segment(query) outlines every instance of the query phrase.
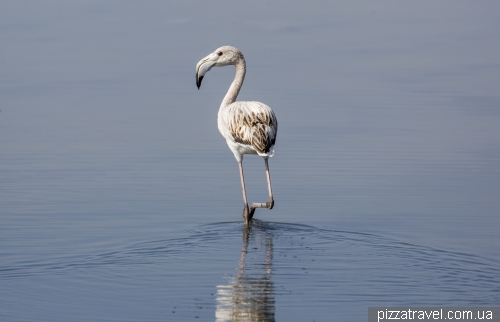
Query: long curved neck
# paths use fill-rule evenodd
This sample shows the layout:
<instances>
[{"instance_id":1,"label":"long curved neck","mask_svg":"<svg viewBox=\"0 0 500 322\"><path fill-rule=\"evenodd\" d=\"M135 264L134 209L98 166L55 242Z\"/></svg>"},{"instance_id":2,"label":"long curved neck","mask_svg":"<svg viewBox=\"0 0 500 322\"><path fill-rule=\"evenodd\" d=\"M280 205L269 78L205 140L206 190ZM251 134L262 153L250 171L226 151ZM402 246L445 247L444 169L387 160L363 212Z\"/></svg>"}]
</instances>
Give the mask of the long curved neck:
<instances>
[{"instance_id":1,"label":"long curved neck","mask_svg":"<svg viewBox=\"0 0 500 322\"><path fill-rule=\"evenodd\" d=\"M237 62L235 66L236 68L236 72L235 77L232 83L221 104L221 108L225 107L235 102L243 83L245 77L246 69L246 65L245 61L242 56Z\"/></svg>"}]
</instances>

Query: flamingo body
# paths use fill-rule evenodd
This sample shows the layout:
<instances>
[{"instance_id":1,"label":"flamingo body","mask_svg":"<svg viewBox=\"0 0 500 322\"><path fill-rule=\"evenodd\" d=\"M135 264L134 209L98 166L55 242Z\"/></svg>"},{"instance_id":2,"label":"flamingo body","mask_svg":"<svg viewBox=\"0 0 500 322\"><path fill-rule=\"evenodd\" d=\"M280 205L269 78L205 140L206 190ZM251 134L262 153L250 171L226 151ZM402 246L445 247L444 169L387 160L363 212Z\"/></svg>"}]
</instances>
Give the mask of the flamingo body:
<instances>
[{"instance_id":1,"label":"flamingo body","mask_svg":"<svg viewBox=\"0 0 500 322\"><path fill-rule=\"evenodd\" d=\"M262 103L254 101L243 101L233 103L220 109L218 115L218 127L221 134L226 140L229 147L238 161L242 161L242 155L247 154L257 154L266 158L274 156L274 149L277 131L277 120L275 115L271 108Z\"/></svg>"}]
</instances>

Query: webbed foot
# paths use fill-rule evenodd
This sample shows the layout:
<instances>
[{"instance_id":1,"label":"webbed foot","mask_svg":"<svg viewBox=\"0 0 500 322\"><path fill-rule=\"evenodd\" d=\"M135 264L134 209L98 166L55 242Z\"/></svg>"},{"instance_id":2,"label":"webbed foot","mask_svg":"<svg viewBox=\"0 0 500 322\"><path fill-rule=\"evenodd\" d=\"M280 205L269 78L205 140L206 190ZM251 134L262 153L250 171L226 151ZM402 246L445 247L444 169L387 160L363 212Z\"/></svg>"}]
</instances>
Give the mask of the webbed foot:
<instances>
[{"instance_id":1,"label":"webbed foot","mask_svg":"<svg viewBox=\"0 0 500 322\"><path fill-rule=\"evenodd\" d=\"M255 208L253 207L250 208L246 205L245 204L243 211L243 217L245 224L249 224L253 217L254 211L255 213Z\"/></svg>"}]
</instances>

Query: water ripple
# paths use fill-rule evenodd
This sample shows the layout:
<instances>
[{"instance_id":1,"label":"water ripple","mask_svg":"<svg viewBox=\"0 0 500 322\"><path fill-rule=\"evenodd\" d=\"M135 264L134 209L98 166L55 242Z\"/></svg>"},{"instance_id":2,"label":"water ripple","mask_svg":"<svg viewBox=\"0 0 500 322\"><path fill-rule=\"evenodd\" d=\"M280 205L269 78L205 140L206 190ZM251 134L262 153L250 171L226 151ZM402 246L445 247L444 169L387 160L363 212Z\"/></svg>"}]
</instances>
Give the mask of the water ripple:
<instances>
[{"instance_id":1,"label":"water ripple","mask_svg":"<svg viewBox=\"0 0 500 322\"><path fill-rule=\"evenodd\" d=\"M179 272L195 274L209 273L221 276L217 288L223 295L219 302L228 304L224 296L232 297L230 290L242 289L247 284L247 291L257 297L263 294L268 298L267 305L275 300L275 296L288 296L287 305L293 306L299 303L332 300L382 302L402 305L428 303L430 298L439 299L446 304L464 304L467 299L474 299L475 303L486 305L500 302L500 266L498 262L471 254L454 252L411 243L375 234L319 228L306 225L269 222L255 220L249 230L239 222L224 222L200 225L178 237L144 241L86 256L62 256L41 261L27 261L4 265L0 269L0 280L58 274L102 274L104 267L106 272L146 265L153 279L158 278L161 270L174 264ZM235 263L232 270L227 270L228 263ZM109 280L119 278L110 272ZM256 289L264 289L260 294Z\"/></svg>"}]
</instances>

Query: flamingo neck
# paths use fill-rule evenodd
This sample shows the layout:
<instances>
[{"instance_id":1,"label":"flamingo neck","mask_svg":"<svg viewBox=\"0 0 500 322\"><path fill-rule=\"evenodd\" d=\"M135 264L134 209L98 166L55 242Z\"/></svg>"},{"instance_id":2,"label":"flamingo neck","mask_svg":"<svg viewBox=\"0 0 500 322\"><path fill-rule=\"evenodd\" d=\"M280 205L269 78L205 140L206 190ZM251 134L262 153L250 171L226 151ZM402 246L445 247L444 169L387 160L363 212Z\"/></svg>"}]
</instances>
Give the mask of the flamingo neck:
<instances>
[{"instance_id":1,"label":"flamingo neck","mask_svg":"<svg viewBox=\"0 0 500 322\"><path fill-rule=\"evenodd\" d=\"M235 65L236 71L235 77L232 83L221 104L221 108L225 107L235 102L243 83L245 77L246 69L246 64L244 58L239 59Z\"/></svg>"}]
</instances>

